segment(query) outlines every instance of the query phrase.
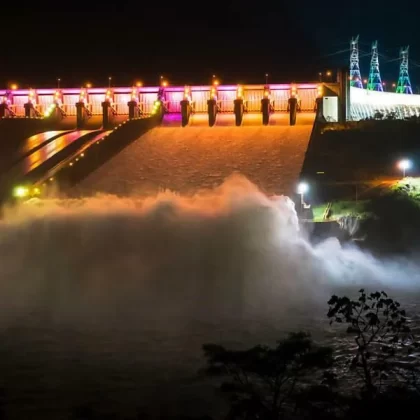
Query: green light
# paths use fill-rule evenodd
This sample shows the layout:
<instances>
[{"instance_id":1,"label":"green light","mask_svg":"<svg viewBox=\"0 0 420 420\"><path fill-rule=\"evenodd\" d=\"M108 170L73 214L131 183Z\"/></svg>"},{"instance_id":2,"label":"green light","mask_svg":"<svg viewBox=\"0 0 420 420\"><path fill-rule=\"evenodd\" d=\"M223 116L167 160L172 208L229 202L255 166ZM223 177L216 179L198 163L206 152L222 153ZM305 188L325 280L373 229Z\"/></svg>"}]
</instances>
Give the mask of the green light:
<instances>
[{"instance_id":1,"label":"green light","mask_svg":"<svg viewBox=\"0 0 420 420\"><path fill-rule=\"evenodd\" d=\"M28 190L26 187L19 186L14 189L13 194L16 198L17 197L21 198L27 196L29 191Z\"/></svg>"}]
</instances>

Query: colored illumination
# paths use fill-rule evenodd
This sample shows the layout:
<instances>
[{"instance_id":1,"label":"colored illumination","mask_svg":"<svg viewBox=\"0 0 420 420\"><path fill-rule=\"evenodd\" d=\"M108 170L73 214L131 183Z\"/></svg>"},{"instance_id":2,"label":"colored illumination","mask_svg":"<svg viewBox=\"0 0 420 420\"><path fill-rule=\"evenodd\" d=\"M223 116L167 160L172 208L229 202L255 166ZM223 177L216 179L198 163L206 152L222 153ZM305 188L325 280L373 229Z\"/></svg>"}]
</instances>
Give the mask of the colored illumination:
<instances>
[{"instance_id":1,"label":"colored illumination","mask_svg":"<svg viewBox=\"0 0 420 420\"><path fill-rule=\"evenodd\" d=\"M241 99L243 96L243 87L241 86L240 85L237 89L237 98Z\"/></svg>"},{"instance_id":2,"label":"colored illumination","mask_svg":"<svg viewBox=\"0 0 420 420\"><path fill-rule=\"evenodd\" d=\"M20 186L17 186L13 191L13 196L18 198L22 198L28 195L29 191L28 188Z\"/></svg>"},{"instance_id":3,"label":"colored illumination","mask_svg":"<svg viewBox=\"0 0 420 420\"><path fill-rule=\"evenodd\" d=\"M92 84L90 83L86 83L86 88L90 89L92 86Z\"/></svg>"},{"instance_id":4,"label":"colored illumination","mask_svg":"<svg viewBox=\"0 0 420 420\"><path fill-rule=\"evenodd\" d=\"M137 81L136 84L137 87L142 87L143 85L143 83L139 81Z\"/></svg>"},{"instance_id":5,"label":"colored illumination","mask_svg":"<svg viewBox=\"0 0 420 420\"><path fill-rule=\"evenodd\" d=\"M137 90L134 88L132 91L131 96L131 100L133 101L137 101Z\"/></svg>"},{"instance_id":6,"label":"colored illumination","mask_svg":"<svg viewBox=\"0 0 420 420\"><path fill-rule=\"evenodd\" d=\"M217 80L216 80L212 83L216 86L220 85L219 84L219 81Z\"/></svg>"},{"instance_id":7,"label":"colored illumination","mask_svg":"<svg viewBox=\"0 0 420 420\"><path fill-rule=\"evenodd\" d=\"M323 95L323 88L322 86L318 86L317 91L317 96L320 97Z\"/></svg>"},{"instance_id":8,"label":"colored illumination","mask_svg":"<svg viewBox=\"0 0 420 420\"><path fill-rule=\"evenodd\" d=\"M13 84L9 87L13 90L17 90L18 88L17 84Z\"/></svg>"},{"instance_id":9,"label":"colored illumination","mask_svg":"<svg viewBox=\"0 0 420 420\"><path fill-rule=\"evenodd\" d=\"M409 106L420 107L420 95L411 95L401 94L390 92L371 91L367 90L350 87L350 93L351 103L354 104L370 106L375 107L381 110L384 106L388 107L397 106Z\"/></svg>"}]
</instances>

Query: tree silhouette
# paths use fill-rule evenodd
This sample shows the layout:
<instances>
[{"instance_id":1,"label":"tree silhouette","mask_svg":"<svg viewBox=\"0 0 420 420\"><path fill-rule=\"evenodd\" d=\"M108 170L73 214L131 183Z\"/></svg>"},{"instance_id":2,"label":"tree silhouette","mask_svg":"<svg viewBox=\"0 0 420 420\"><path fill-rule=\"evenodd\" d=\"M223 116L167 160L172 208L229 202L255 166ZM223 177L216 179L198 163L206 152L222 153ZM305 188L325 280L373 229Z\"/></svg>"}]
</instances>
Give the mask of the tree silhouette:
<instances>
[{"instance_id":1,"label":"tree silhouette","mask_svg":"<svg viewBox=\"0 0 420 420\"><path fill-rule=\"evenodd\" d=\"M356 352L351 361L351 367L364 382L364 396L369 399L373 399L381 390L383 383L393 372L394 363L402 349L411 347L414 343L410 328L407 325L406 312L400 308L400 303L390 298L383 291L367 294L361 289L357 300L352 300L347 297L332 296L328 303L329 309L327 317L331 319L330 323L344 323L348 324L347 333L353 335L357 346Z\"/></svg>"},{"instance_id":2,"label":"tree silhouette","mask_svg":"<svg viewBox=\"0 0 420 420\"><path fill-rule=\"evenodd\" d=\"M231 409L228 416L229 419L259 419L276 420L283 416L287 409L291 409L294 399L300 387L307 382L308 376L321 368L328 368L332 362L332 349L327 347L316 347L308 334L301 332L290 334L286 339L279 341L276 347L272 348L260 345L244 351L238 351L228 350L221 346L213 344L205 344L203 348L207 362L207 375L222 375L230 379L221 385L221 390L229 395L231 402Z\"/></svg>"}]
</instances>

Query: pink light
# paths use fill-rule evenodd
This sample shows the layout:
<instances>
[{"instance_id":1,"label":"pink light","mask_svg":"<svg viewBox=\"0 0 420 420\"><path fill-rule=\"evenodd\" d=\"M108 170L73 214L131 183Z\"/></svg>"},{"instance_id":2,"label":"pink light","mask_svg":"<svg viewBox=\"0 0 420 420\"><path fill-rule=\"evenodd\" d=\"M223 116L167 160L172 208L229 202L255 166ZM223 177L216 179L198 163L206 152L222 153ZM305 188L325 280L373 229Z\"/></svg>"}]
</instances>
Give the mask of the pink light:
<instances>
[{"instance_id":1,"label":"pink light","mask_svg":"<svg viewBox=\"0 0 420 420\"><path fill-rule=\"evenodd\" d=\"M12 95L15 96L28 96L29 92L29 89L23 89L19 90L16 90L12 91Z\"/></svg>"},{"instance_id":2,"label":"pink light","mask_svg":"<svg viewBox=\"0 0 420 420\"><path fill-rule=\"evenodd\" d=\"M101 93L105 94L107 92L107 88L89 88L87 89L89 93L96 94L103 94Z\"/></svg>"},{"instance_id":3,"label":"pink light","mask_svg":"<svg viewBox=\"0 0 420 420\"><path fill-rule=\"evenodd\" d=\"M73 88L69 89L62 89L62 93L63 95L70 94L70 95L73 94L73 95L76 94L80 94L81 90L80 88Z\"/></svg>"},{"instance_id":4,"label":"pink light","mask_svg":"<svg viewBox=\"0 0 420 420\"><path fill-rule=\"evenodd\" d=\"M270 84L269 88L272 92L278 90L290 90L292 85L291 83L285 83L281 84ZM158 93L160 86L150 86L148 87L139 87L139 93ZM297 89L317 89L318 83L301 83L295 85ZM206 91L210 92L210 86L206 85L199 85L197 86L190 86L190 92ZM236 91L238 85L217 85L218 91ZM63 95L70 94L80 94L81 88L63 88L61 90ZM263 90L266 85L260 84L255 85L243 85L244 91L249 90ZM114 93L131 93L132 87L117 87L113 89ZM37 90L38 94L47 95L54 95L56 88L52 88L50 89L41 89ZM184 92L184 86L169 86L166 89L167 92ZM30 89L20 89L12 91L13 96L28 95ZM89 93L99 94L106 93L107 87L101 88L92 88L88 89ZM0 95L5 95L8 90L0 90Z\"/></svg>"}]
</instances>

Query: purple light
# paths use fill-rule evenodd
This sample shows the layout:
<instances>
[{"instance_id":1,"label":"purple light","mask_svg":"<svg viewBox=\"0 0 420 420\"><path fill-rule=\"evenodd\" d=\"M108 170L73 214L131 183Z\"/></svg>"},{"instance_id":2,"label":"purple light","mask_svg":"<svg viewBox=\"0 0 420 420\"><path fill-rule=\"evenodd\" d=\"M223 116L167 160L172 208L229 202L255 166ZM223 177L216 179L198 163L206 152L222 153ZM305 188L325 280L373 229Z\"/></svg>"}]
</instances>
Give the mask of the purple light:
<instances>
[{"instance_id":1,"label":"purple light","mask_svg":"<svg viewBox=\"0 0 420 420\"><path fill-rule=\"evenodd\" d=\"M277 91L290 90L294 85L297 90L312 89L317 89L319 84L313 83L302 83L300 84L271 84L268 86L271 91ZM190 86L191 92L210 92L212 87L211 85L200 85L196 86ZM236 92L238 85L218 85L216 89L220 92ZM139 93L157 93L161 87L158 86L151 86L147 87L137 87ZM63 95L71 95L75 94L79 95L83 88L63 88L61 91ZM86 88L87 92L94 94L105 94L108 89L104 87L102 88ZM19 89L11 91L13 96L25 96L29 95L30 89ZM116 87L112 89L114 93L132 93L132 87ZM53 88L54 89L44 89L34 90L37 94L46 95L54 95L57 89ZM243 90L264 90L265 85L259 85L243 85ZM168 86L165 90L168 92L184 92L184 86ZM0 89L0 95L3 96L10 90Z\"/></svg>"}]
</instances>

